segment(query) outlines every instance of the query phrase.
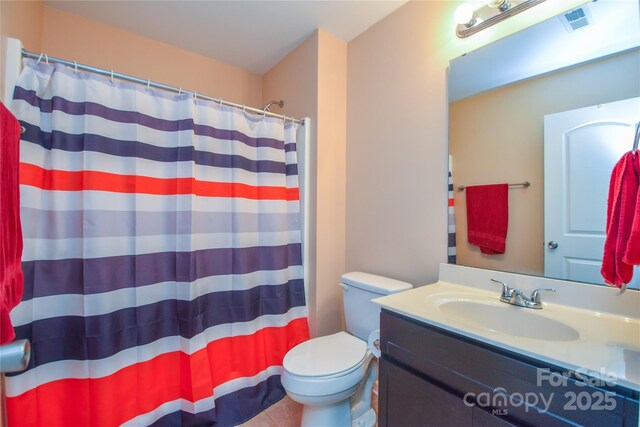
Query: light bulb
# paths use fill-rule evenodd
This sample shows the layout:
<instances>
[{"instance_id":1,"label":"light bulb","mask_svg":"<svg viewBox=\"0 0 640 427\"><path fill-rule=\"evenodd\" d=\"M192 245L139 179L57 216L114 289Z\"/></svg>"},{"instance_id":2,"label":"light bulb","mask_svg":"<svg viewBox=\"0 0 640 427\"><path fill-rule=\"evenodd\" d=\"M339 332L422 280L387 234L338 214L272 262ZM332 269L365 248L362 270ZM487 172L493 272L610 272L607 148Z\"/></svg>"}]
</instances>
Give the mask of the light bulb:
<instances>
[{"instance_id":1,"label":"light bulb","mask_svg":"<svg viewBox=\"0 0 640 427\"><path fill-rule=\"evenodd\" d=\"M461 4L456 10L454 16L456 23L461 25L465 25L469 27L475 24L475 20L473 16L474 12L474 8L468 4Z\"/></svg>"}]
</instances>

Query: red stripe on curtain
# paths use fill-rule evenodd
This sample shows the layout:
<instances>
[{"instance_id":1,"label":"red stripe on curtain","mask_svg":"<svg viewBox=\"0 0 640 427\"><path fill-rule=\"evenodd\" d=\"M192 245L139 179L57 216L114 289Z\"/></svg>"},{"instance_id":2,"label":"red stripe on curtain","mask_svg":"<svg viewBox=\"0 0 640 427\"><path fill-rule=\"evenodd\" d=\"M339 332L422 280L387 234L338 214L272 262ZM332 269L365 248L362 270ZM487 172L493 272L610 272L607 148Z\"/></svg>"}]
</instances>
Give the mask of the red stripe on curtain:
<instances>
[{"instance_id":1,"label":"red stripe on curtain","mask_svg":"<svg viewBox=\"0 0 640 427\"><path fill-rule=\"evenodd\" d=\"M27 163L20 163L20 184L32 186L46 190L75 191L92 190L125 193L139 193L159 195L169 195L190 194L207 197L219 197L242 198L260 200L299 200L299 188L291 188L271 186L254 186L238 183L228 183L200 181L193 178L158 178L134 175L123 175L93 171L72 171L49 170Z\"/></svg>"},{"instance_id":2,"label":"red stripe on curtain","mask_svg":"<svg viewBox=\"0 0 640 427\"><path fill-rule=\"evenodd\" d=\"M41 385L18 396L7 398L9 423L12 427L29 426L51 426L51 420L61 421L63 426L116 426L155 409L167 402L182 399L193 402L212 396L215 387L237 378L254 376L268 367L281 365L285 354L289 349L308 338L307 318L300 318L292 321L284 327L270 327L259 330L255 334L225 338L211 342L204 348L190 355L179 351L162 354L150 360L126 367L106 377L87 379L63 379ZM146 385L145 389L140 389L140 385Z\"/></svg>"}]
</instances>

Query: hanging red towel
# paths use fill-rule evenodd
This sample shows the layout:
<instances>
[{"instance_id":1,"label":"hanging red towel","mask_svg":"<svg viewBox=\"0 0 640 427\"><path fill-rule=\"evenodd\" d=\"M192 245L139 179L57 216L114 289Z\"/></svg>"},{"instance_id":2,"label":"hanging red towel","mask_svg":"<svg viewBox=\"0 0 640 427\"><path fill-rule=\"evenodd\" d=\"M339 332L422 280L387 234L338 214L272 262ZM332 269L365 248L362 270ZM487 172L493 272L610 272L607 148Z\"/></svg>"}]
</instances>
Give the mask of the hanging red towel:
<instances>
[{"instance_id":1,"label":"hanging red towel","mask_svg":"<svg viewBox=\"0 0 640 427\"><path fill-rule=\"evenodd\" d=\"M630 235L623 258L624 263L632 265L640 265L640 155L636 154L633 160L634 171L638 184L638 192L636 198L635 211Z\"/></svg>"},{"instance_id":2,"label":"hanging red towel","mask_svg":"<svg viewBox=\"0 0 640 427\"><path fill-rule=\"evenodd\" d=\"M20 124L1 102L0 105L0 249L0 344L4 344L13 340L15 336L9 315L10 311L20 302L23 292L23 273L21 267L21 258L23 245L19 211L19 183L18 179Z\"/></svg>"},{"instance_id":3,"label":"hanging red towel","mask_svg":"<svg viewBox=\"0 0 640 427\"><path fill-rule=\"evenodd\" d=\"M508 184L501 184L472 186L466 187L466 198L468 243L481 247L481 252L485 254L501 254L505 253L505 247L508 224Z\"/></svg>"},{"instance_id":4,"label":"hanging red towel","mask_svg":"<svg viewBox=\"0 0 640 427\"><path fill-rule=\"evenodd\" d=\"M637 203L639 184L638 186L637 161L632 153L628 152L618 161L612 172L608 199L606 233L601 273L606 283L620 288L631 281L633 273L633 264L625 262L625 254L629 252L628 259L636 258L637 251L629 245L634 221L634 217L638 217L637 212L640 207ZM633 246L638 247L638 241L636 240Z\"/></svg>"}]
</instances>

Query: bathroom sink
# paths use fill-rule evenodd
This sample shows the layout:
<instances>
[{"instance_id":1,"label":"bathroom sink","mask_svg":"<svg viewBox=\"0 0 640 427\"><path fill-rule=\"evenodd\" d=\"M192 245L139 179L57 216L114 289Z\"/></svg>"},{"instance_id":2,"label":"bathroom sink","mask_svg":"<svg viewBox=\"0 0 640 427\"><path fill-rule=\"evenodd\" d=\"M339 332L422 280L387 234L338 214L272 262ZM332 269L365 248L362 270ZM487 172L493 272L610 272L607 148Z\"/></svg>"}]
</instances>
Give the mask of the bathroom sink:
<instances>
[{"instance_id":1,"label":"bathroom sink","mask_svg":"<svg viewBox=\"0 0 640 427\"><path fill-rule=\"evenodd\" d=\"M500 291L492 285L471 286L441 281L433 284L379 298L373 301L382 306L383 310L407 317L425 325L467 338L474 342L479 342L570 370L586 370L590 376L601 377L603 372L612 373L616 376L616 384L640 391L640 318L636 315L638 306L634 295L624 295L630 299L621 302L613 289L598 290L592 295L600 295L604 307L619 307L620 312L596 311L592 308L562 304L568 302L580 301L585 296L575 297L582 292L589 293L594 286L567 283L561 288L558 283L548 283L558 288L559 293L543 296L543 309L533 309L511 305L500 301ZM527 294L535 287L540 287L537 280L521 290ZM461 275L465 281L477 279ZM465 273L467 267L458 267Z\"/></svg>"},{"instance_id":2,"label":"bathroom sink","mask_svg":"<svg viewBox=\"0 0 640 427\"><path fill-rule=\"evenodd\" d=\"M554 320L535 313L530 309L512 306L501 302L464 300L451 300L440 303L438 308L452 323L460 323L470 327L509 335L548 341L573 341L578 339L580 335L576 329L559 321Z\"/></svg>"}]
</instances>

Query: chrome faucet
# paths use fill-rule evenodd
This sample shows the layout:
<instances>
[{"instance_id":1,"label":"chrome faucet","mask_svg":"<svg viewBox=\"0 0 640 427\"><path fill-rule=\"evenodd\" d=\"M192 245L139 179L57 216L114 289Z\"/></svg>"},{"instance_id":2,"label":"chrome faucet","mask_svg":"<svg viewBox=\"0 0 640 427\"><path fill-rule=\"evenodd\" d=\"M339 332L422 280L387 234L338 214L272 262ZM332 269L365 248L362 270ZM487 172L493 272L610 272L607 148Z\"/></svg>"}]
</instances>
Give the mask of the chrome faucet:
<instances>
[{"instance_id":1,"label":"chrome faucet","mask_svg":"<svg viewBox=\"0 0 640 427\"><path fill-rule=\"evenodd\" d=\"M514 290L515 289L511 288L503 282L498 280L492 279L490 279L492 282L501 284L502 286L502 292L500 300L506 303L510 303L511 300L513 296Z\"/></svg>"},{"instance_id":2,"label":"chrome faucet","mask_svg":"<svg viewBox=\"0 0 640 427\"><path fill-rule=\"evenodd\" d=\"M503 282L491 278L492 282L502 284L502 291L500 301L509 304L527 308L538 309L542 309L543 307L540 295L540 291L549 291L556 292L556 290L551 288L545 288L547 289L540 288L533 291L530 297L525 296L521 291L510 287Z\"/></svg>"}]
</instances>

